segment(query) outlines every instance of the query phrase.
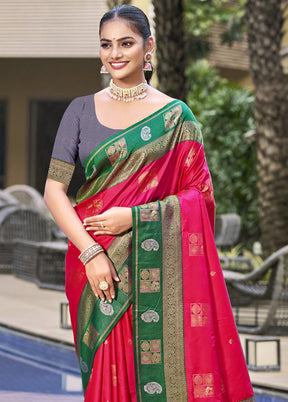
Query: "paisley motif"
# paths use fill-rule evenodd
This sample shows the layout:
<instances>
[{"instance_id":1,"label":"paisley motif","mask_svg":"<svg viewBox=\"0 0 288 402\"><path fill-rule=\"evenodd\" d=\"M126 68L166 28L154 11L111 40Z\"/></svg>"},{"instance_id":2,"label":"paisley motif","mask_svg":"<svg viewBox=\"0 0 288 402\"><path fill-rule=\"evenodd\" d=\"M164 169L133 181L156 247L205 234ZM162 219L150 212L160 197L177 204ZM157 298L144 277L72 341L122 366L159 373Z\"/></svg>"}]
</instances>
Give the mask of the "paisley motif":
<instances>
[{"instance_id":1,"label":"paisley motif","mask_svg":"<svg viewBox=\"0 0 288 402\"><path fill-rule=\"evenodd\" d=\"M141 243L141 247L146 251L158 251L159 249L159 243L154 239L147 239Z\"/></svg>"},{"instance_id":2,"label":"paisley motif","mask_svg":"<svg viewBox=\"0 0 288 402\"><path fill-rule=\"evenodd\" d=\"M148 323L153 322L158 322L159 320L159 315L156 311L152 310L147 310L147 311L141 314L141 318L144 322Z\"/></svg>"},{"instance_id":3,"label":"paisley motif","mask_svg":"<svg viewBox=\"0 0 288 402\"><path fill-rule=\"evenodd\" d=\"M144 391L149 394L151 395L154 394L161 394L162 392L162 387L159 383L155 382L150 382L145 385L144 386Z\"/></svg>"},{"instance_id":4,"label":"paisley motif","mask_svg":"<svg viewBox=\"0 0 288 402\"><path fill-rule=\"evenodd\" d=\"M114 309L112 305L106 301L105 302L101 301L100 302L100 310L104 315L109 316L113 315L114 313Z\"/></svg>"},{"instance_id":5,"label":"paisley motif","mask_svg":"<svg viewBox=\"0 0 288 402\"><path fill-rule=\"evenodd\" d=\"M151 139L152 135L151 134L151 128L147 126L146 126L142 128L141 133L141 137L143 141L147 141Z\"/></svg>"},{"instance_id":6,"label":"paisley motif","mask_svg":"<svg viewBox=\"0 0 288 402\"><path fill-rule=\"evenodd\" d=\"M82 371L82 372L86 373L88 372L88 368L87 363L82 359L84 358L80 357L80 367Z\"/></svg>"}]
</instances>

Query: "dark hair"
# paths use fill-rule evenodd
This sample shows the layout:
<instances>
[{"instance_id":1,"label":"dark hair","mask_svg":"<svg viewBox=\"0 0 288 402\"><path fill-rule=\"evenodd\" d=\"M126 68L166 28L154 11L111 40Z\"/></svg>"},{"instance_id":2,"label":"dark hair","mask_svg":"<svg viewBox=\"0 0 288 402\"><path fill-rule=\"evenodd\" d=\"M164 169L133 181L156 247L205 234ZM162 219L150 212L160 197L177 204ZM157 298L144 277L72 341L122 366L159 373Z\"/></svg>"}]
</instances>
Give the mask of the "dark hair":
<instances>
[{"instance_id":1,"label":"dark hair","mask_svg":"<svg viewBox=\"0 0 288 402\"><path fill-rule=\"evenodd\" d=\"M121 5L123 6L118 6L109 11L105 13L100 21L99 28L99 34L101 33L101 29L104 23L117 18L121 18L126 20L129 24L133 30L139 32L143 38L144 42L145 43L151 35L150 25L147 17L144 12L140 9L134 6L128 5ZM145 71L145 78L149 84L149 82L152 76L153 71Z\"/></svg>"}]
</instances>

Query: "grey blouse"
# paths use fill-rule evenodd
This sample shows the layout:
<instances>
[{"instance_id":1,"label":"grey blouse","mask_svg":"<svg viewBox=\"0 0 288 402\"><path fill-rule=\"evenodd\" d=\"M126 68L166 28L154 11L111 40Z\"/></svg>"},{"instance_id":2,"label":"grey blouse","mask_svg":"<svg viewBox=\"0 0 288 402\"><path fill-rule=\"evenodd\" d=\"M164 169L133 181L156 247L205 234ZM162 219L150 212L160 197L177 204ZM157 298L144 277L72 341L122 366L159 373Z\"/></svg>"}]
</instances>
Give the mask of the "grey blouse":
<instances>
[{"instance_id":1,"label":"grey blouse","mask_svg":"<svg viewBox=\"0 0 288 402\"><path fill-rule=\"evenodd\" d=\"M95 148L105 140L109 138L113 135L119 133L121 130L111 128L104 126L98 121L95 109L94 94L74 99L67 108L60 123L55 140L48 175L49 179L50 178L68 185L72 177L76 162L79 156L82 166L87 158Z\"/></svg>"}]
</instances>

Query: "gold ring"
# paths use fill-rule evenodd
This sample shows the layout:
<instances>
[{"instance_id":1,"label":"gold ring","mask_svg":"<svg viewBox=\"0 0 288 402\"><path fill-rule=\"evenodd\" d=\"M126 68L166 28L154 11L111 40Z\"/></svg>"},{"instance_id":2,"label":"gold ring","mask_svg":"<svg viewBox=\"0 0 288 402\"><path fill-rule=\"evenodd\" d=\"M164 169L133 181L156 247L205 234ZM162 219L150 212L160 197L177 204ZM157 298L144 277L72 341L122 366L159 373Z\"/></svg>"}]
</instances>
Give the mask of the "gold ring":
<instances>
[{"instance_id":1,"label":"gold ring","mask_svg":"<svg viewBox=\"0 0 288 402\"><path fill-rule=\"evenodd\" d=\"M107 282L105 281L101 281L99 285L100 290L105 291L109 288L109 286Z\"/></svg>"}]
</instances>

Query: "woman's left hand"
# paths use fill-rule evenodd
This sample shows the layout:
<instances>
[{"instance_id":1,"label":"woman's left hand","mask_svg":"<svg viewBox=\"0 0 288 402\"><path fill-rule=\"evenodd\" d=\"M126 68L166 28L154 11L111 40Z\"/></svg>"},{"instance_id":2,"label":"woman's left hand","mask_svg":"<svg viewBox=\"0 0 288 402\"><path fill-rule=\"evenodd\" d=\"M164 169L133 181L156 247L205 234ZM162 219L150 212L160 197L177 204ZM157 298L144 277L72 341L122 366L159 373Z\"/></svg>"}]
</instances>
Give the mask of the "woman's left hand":
<instances>
[{"instance_id":1,"label":"woman's left hand","mask_svg":"<svg viewBox=\"0 0 288 402\"><path fill-rule=\"evenodd\" d=\"M87 231L94 231L94 235L117 235L122 233L131 229L132 225L132 212L131 208L123 207L113 207L101 214L84 219L84 225Z\"/></svg>"}]
</instances>

